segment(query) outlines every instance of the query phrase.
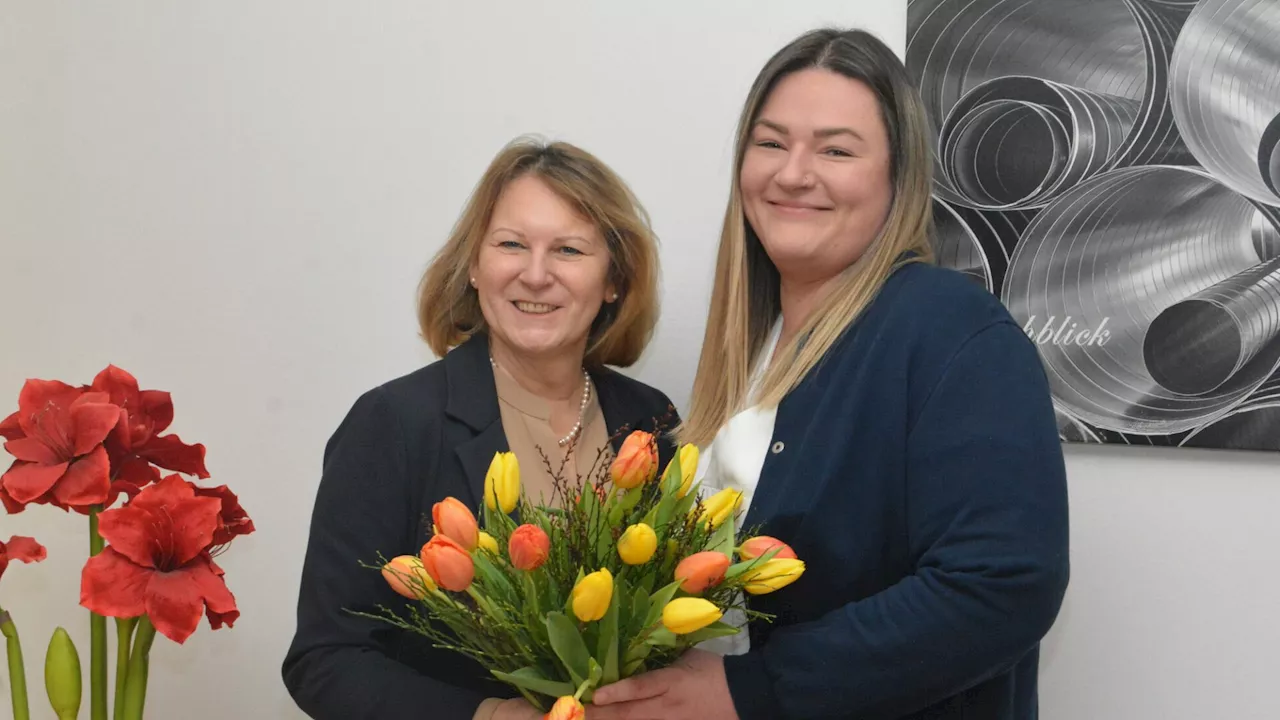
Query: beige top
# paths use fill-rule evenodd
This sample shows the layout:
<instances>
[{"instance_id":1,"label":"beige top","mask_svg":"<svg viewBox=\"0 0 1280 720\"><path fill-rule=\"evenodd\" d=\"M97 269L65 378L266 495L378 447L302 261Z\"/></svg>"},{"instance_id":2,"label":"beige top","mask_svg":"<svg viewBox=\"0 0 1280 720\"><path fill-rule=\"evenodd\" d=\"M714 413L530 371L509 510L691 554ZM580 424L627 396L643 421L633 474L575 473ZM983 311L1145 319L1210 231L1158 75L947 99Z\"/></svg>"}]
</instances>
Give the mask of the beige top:
<instances>
[{"instance_id":1,"label":"beige top","mask_svg":"<svg viewBox=\"0 0 1280 720\"><path fill-rule=\"evenodd\" d=\"M582 429L575 442L563 447L558 442L564 435L553 430L550 424L551 403L521 387L502 367L496 367L494 372L504 434L519 463L522 488L532 503L546 505L560 505L564 500L555 493L553 473L560 475L574 493L586 482L592 482L602 477L613 457L608 431L597 397L595 385L591 384L589 401L583 413Z\"/></svg>"},{"instance_id":2,"label":"beige top","mask_svg":"<svg viewBox=\"0 0 1280 720\"><path fill-rule=\"evenodd\" d=\"M576 441L562 448L557 441L564 436L554 432L550 424L550 403L520 386L506 371L496 367L494 372L503 429L510 448L515 454L519 464L523 492L535 504L560 506L564 499L556 493L552 470L559 475L575 493L584 484L602 478L613 458L607 427L596 394L595 384L591 385L589 402L583 414L583 427ZM502 701L491 697L483 701L474 716L474 720L489 720Z\"/></svg>"}]
</instances>

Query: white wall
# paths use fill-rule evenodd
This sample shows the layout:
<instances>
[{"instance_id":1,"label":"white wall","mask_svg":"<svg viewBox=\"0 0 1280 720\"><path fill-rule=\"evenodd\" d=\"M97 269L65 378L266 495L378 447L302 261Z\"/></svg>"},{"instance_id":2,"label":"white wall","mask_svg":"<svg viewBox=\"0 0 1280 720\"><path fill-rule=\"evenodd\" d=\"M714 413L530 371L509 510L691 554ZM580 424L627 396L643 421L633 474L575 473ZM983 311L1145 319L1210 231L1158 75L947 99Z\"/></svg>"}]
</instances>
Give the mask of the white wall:
<instances>
[{"instance_id":1,"label":"white wall","mask_svg":"<svg viewBox=\"0 0 1280 720\"><path fill-rule=\"evenodd\" d=\"M1280 698L1275 691L1280 674L1280 583L1276 553L1280 545L1280 456L1262 453L1078 445L1067 448L1072 524L1072 580L1064 607L1045 644L1041 662L1041 715L1044 720L1274 720L1280 717Z\"/></svg>"},{"instance_id":2,"label":"white wall","mask_svg":"<svg viewBox=\"0 0 1280 720\"><path fill-rule=\"evenodd\" d=\"M493 152L515 134L537 132L579 143L615 166L648 205L664 243L665 312L651 351L634 372L685 404L700 339L716 234L725 196L733 124L750 80L768 55L795 34L823 21L877 30L901 52L906 3L881 6L880 0L624 3L345 2L61 3L0 1L0 408L14 404L23 378L34 376L86 382L110 361L175 394L177 433L208 445L212 479L238 491L259 528L220 559L244 615L233 630L201 630L183 647L157 642L149 708L153 717L297 718L278 673L292 630L298 571L323 443L359 391L432 360L414 334L413 285ZM1064 613L1045 650L1043 712L1046 720L1275 717L1273 649L1280 641L1272 554L1280 532L1265 521L1280 501L1278 458L1216 453L1071 448L1075 579ZM77 607L78 573L86 548L84 523L45 507L0 518L0 535L33 534L50 547L51 558L40 566L11 566L0 592L24 633L35 716L45 718L40 669L46 640L56 623L73 630L87 665L87 614Z\"/></svg>"}]
</instances>

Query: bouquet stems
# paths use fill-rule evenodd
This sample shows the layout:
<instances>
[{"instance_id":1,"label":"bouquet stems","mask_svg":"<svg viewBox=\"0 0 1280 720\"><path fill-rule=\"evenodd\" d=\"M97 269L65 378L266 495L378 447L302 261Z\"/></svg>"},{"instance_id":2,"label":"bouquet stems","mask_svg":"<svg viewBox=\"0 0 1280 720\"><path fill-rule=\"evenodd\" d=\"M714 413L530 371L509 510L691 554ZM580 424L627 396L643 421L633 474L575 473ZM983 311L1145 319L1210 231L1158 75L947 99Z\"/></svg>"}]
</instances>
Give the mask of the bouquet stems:
<instances>
[{"instance_id":1,"label":"bouquet stems","mask_svg":"<svg viewBox=\"0 0 1280 720\"><path fill-rule=\"evenodd\" d=\"M8 664L14 720L29 720L29 705L27 693L24 662L17 630L10 616L4 609L0 607L0 628L6 640Z\"/></svg>"},{"instance_id":2,"label":"bouquet stems","mask_svg":"<svg viewBox=\"0 0 1280 720\"><path fill-rule=\"evenodd\" d=\"M114 695L113 720L123 720L124 716L125 692L133 633L137 623L137 618L123 619L118 618L116 622L117 634L117 646L116 677Z\"/></svg>"},{"instance_id":3,"label":"bouquet stems","mask_svg":"<svg viewBox=\"0 0 1280 720\"><path fill-rule=\"evenodd\" d=\"M91 643L90 653L91 659L90 679L91 685L91 703L90 707L92 720L108 720L107 707L107 638L105 617L91 612L90 617ZM90 511L89 519L90 525L90 557L100 554L104 548L104 542L98 530L100 506L94 506Z\"/></svg>"},{"instance_id":4,"label":"bouquet stems","mask_svg":"<svg viewBox=\"0 0 1280 720\"><path fill-rule=\"evenodd\" d=\"M142 720L146 694L149 659L149 653L157 631L146 615L137 619L137 633L130 653L124 691L123 720Z\"/></svg>"}]
</instances>

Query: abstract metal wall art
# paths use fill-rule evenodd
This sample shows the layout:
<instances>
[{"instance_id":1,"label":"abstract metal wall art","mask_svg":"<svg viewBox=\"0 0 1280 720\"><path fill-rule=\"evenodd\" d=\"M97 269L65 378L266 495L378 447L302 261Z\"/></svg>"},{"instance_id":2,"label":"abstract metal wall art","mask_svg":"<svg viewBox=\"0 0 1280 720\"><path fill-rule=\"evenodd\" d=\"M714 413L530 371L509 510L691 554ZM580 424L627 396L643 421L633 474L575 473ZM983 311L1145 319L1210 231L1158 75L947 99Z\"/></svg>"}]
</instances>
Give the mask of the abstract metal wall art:
<instances>
[{"instance_id":1,"label":"abstract metal wall art","mask_svg":"<svg viewBox=\"0 0 1280 720\"><path fill-rule=\"evenodd\" d=\"M923 95L934 135L936 245L941 263L965 273L1000 298L1039 349L1050 381L1063 441L1266 450L1280 450L1280 0L908 0L907 65Z\"/></svg>"}]
</instances>

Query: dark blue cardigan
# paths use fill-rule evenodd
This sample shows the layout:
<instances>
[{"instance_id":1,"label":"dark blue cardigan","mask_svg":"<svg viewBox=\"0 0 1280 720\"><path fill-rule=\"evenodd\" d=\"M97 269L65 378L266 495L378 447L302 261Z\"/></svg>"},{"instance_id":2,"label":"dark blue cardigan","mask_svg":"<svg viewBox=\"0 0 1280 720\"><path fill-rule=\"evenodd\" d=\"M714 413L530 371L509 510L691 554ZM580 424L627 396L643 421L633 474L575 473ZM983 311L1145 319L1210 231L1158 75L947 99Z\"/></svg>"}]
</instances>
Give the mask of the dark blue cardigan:
<instances>
[{"instance_id":1,"label":"dark blue cardigan","mask_svg":"<svg viewBox=\"0 0 1280 720\"><path fill-rule=\"evenodd\" d=\"M772 623L753 623L751 652L726 659L727 682L742 720L797 718L1031 720L1037 716L1038 644L1056 618L1068 581L1068 514L1064 464L1046 377L1034 346L996 298L956 272L914 263L895 273L873 304L779 407L771 446L745 525L788 542L806 562L807 572L793 585L775 594L751 598L751 608L777 615Z\"/></svg>"}]
</instances>

